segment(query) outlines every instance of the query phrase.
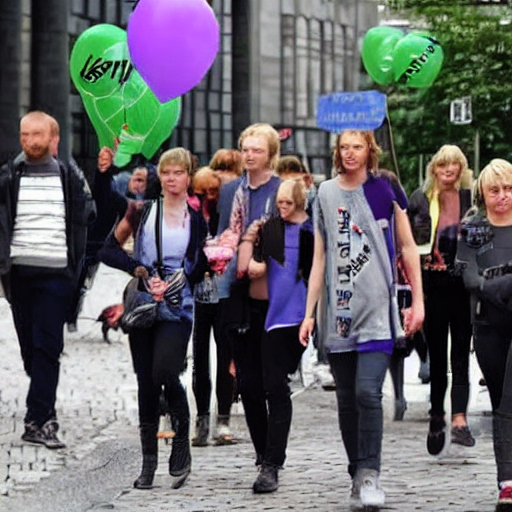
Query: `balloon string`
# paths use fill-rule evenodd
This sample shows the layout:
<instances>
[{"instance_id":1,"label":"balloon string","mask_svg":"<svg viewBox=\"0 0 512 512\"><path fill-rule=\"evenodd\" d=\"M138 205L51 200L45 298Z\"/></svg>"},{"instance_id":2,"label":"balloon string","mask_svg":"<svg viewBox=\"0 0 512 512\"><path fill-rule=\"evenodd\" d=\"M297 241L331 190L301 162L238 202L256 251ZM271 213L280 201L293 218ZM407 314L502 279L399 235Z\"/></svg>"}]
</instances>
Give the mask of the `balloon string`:
<instances>
[{"instance_id":1,"label":"balloon string","mask_svg":"<svg viewBox=\"0 0 512 512\"><path fill-rule=\"evenodd\" d=\"M386 101L386 116L388 127L388 131L390 139L390 150L393 161L394 166L395 168L395 172L399 180L400 180L400 175L395 147L393 133L391 124L391 120L389 114L388 107Z\"/></svg>"}]
</instances>

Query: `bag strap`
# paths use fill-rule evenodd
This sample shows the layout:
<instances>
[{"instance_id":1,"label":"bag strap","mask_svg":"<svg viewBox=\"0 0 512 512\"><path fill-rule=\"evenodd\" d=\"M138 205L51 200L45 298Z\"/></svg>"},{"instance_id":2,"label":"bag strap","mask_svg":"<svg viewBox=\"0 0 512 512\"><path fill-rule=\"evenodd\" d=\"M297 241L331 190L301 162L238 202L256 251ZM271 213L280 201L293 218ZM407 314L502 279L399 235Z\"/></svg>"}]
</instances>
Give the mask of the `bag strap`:
<instances>
[{"instance_id":1,"label":"bag strap","mask_svg":"<svg viewBox=\"0 0 512 512\"><path fill-rule=\"evenodd\" d=\"M155 229L155 239L157 256L156 267L158 273L161 279L163 279L162 266L163 262L162 253L162 246L161 248L162 240L161 241L162 233L162 228L161 230L162 222L162 199L160 196L157 200L156 208Z\"/></svg>"}]
</instances>

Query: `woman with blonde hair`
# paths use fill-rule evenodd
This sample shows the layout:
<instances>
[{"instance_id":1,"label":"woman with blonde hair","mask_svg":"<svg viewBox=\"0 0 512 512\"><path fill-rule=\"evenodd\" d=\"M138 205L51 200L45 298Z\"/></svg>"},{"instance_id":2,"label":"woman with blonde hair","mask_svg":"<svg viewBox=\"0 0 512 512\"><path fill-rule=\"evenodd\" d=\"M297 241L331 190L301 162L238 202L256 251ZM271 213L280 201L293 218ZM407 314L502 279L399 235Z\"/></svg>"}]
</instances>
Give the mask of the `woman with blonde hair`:
<instances>
[{"instance_id":1,"label":"woman with blonde hair","mask_svg":"<svg viewBox=\"0 0 512 512\"><path fill-rule=\"evenodd\" d=\"M472 296L475 352L486 381L491 400L493 419L493 438L499 493L497 511L512 510L512 333L512 267L510 263L512 259L512 164L502 159L494 159L482 170L477 183L477 203L480 209L463 221L457 257L462 266L464 283Z\"/></svg>"},{"instance_id":2,"label":"woman with blonde hair","mask_svg":"<svg viewBox=\"0 0 512 512\"><path fill-rule=\"evenodd\" d=\"M431 455L438 455L444 448L446 439L444 402L448 384L448 331L451 339L450 359L452 374L451 405L451 442L469 447L474 446L475 441L467 425L466 415L469 396L469 357L471 334L469 294L465 289L461 277L454 272L454 265L460 221L471 206L471 173L468 169L467 159L456 145L444 145L434 154L427 167L427 176L424 185L413 193L409 201L408 213L414 235L422 260L422 274L425 297L425 321L424 330L430 357L431 398L430 421L426 447Z\"/></svg>"},{"instance_id":3,"label":"woman with blonde hair","mask_svg":"<svg viewBox=\"0 0 512 512\"><path fill-rule=\"evenodd\" d=\"M261 363L263 374L263 387L269 414L260 421L267 421L267 435L265 449L262 455L262 467L253 487L255 493L274 492L278 487L278 472L285 462L288 437L292 418L292 406L288 376L296 371L305 347L300 341L298 335L306 304L307 284L312 263L314 239L312 222L305 210L306 202L306 191L303 181L291 179L282 182L278 188L276 200L279 216L268 220L260 229L248 271L250 279L266 276L268 295L268 306L261 343Z\"/></svg>"},{"instance_id":4,"label":"woman with blonde hair","mask_svg":"<svg viewBox=\"0 0 512 512\"><path fill-rule=\"evenodd\" d=\"M152 487L158 460L157 436L159 415L159 402L162 386L167 407L170 411L175 432L169 463L169 474L175 478L172 485L175 489L183 484L191 469L189 430L190 417L186 392L179 378L185 367L188 343L192 329L193 313L193 288L204 276L207 264L203 249L207 231L203 216L187 204L187 195L193 163L189 152L183 148L175 148L162 153L158 166L158 173L162 188L162 196L153 201L146 201L141 209L135 212L130 208L115 230L114 234L100 254L101 261L139 278L139 289L147 289L158 304L156 320L149 328L134 327L129 330L129 343L138 385L139 426L143 460L141 473L134 483L134 488L147 489ZM133 256L128 255L122 248L127 236L135 234L135 246Z\"/></svg>"}]
</instances>

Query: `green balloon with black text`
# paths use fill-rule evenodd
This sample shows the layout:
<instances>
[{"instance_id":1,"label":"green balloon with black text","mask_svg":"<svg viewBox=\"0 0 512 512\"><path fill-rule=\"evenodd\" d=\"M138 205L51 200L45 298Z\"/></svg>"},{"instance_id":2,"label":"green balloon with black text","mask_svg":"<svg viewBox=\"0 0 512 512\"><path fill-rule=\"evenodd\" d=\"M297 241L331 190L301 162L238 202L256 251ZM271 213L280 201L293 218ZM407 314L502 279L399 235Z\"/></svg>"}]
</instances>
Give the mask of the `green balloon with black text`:
<instances>
[{"instance_id":1,"label":"green balloon with black text","mask_svg":"<svg viewBox=\"0 0 512 512\"><path fill-rule=\"evenodd\" d=\"M134 68L131 62L128 49L126 31L116 26L108 24L100 24L92 27L83 32L74 44L70 59L70 71L72 80L79 92L88 115L98 136L100 147L117 148L114 163L120 167L127 165L134 154L141 154L150 159L171 134L179 119L181 104L181 97L162 104Z\"/></svg>"}]
</instances>

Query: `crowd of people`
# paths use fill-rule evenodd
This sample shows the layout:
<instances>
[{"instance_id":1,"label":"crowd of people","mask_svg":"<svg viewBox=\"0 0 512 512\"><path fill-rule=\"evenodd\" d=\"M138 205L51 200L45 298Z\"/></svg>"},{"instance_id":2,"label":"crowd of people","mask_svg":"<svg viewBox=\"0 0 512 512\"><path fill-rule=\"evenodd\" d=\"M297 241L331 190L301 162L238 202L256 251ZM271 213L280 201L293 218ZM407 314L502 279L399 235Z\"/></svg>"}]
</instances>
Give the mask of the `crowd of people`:
<instances>
[{"instance_id":1,"label":"crowd of people","mask_svg":"<svg viewBox=\"0 0 512 512\"><path fill-rule=\"evenodd\" d=\"M209 356L211 333L216 345L216 415L212 440L217 446L237 443L230 426L231 407L237 396L241 399L259 473L252 486L255 493L275 492L279 485L279 470L283 468L293 412L289 376L296 372L307 344L318 343L319 362L328 362L334 378L340 430L351 478L350 509L385 506L385 494L380 485L383 428L382 389L386 371L391 370L395 387L395 420L402 419L407 406L403 394L403 341L424 333L430 364L431 409L426 445L429 454L439 456L449 441L471 448L476 443L466 419L469 395L469 357L472 338L492 403L494 447L499 491L497 510L512 510L512 378L510 314L512 304L512 164L499 158L491 161L474 180L463 152L455 145L443 145L428 163L425 183L408 199L395 174L379 168L380 149L372 131L346 130L337 136L333 153L333 176L316 187L309 171L297 156L281 156L279 133L265 122L251 125L240 134L238 149L219 149L207 166L199 167L189 150L179 147L162 152L157 165L137 162L131 171L119 175L113 167L113 150L101 149L91 192L78 166L58 160L58 123L44 111L26 113L20 124L21 154L0 169L0 276L11 309L26 373L30 377L23 440L53 449L63 448L55 407L64 324L75 330L81 298L100 261L132 275L122 304L114 306L103 318L106 325L126 330L137 381L142 469L133 486L138 489L151 489L158 464L158 425L163 403L171 418L173 431L169 468L174 489L183 485L192 468L191 444L199 448L210 443L212 382ZM191 338L193 357L193 391L197 411L193 437L186 391L181 381ZM451 420L447 436L445 398L448 388L448 358L451 370Z\"/></svg>"}]
</instances>

